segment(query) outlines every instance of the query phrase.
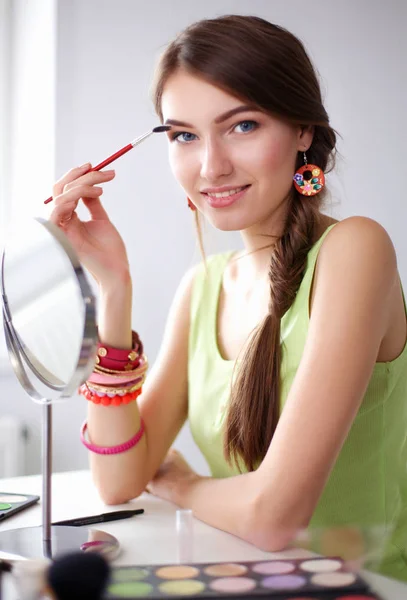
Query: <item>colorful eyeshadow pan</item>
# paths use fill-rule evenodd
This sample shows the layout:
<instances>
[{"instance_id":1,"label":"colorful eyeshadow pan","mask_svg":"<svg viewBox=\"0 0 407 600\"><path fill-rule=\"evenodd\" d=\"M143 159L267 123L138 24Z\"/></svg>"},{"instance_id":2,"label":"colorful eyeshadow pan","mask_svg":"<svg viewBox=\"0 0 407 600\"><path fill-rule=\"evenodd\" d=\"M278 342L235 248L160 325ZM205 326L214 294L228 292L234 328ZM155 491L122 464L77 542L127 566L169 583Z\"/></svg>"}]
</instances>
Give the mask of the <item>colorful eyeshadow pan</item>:
<instances>
[{"instance_id":1,"label":"colorful eyeshadow pan","mask_svg":"<svg viewBox=\"0 0 407 600\"><path fill-rule=\"evenodd\" d=\"M10 502L14 503L25 502L28 498L25 496L9 494L11 495L1 495L0 493L0 504L3 503L10 503Z\"/></svg>"},{"instance_id":2,"label":"colorful eyeshadow pan","mask_svg":"<svg viewBox=\"0 0 407 600\"><path fill-rule=\"evenodd\" d=\"M121 598L133 598L144 597L150 595L153 590L153 586L150 584L142 582L120 582L118 583L114 583L109 586L108 591L111 596Z\"/></svg>"},{"instance_id":3,"label":"colorful eyeshadow pan","mask_svg":"<svg viewBox=\"0 0 407 600\"><path fill-rule=\"evenodd\" d=\"M132 568L130 569L122 570L118 570L113 573L113 582L132 581L140 581L147 578L150 572L146 569L138 568Z\"/></svg>"},{"instance_id":4,"label":"colorful eyeshadow pan","mask_svg":"<svg viewBox=\"0 0 407 600\"><path fill-rule=\"evenodd\" d=\"M282 574L286 574L290 573L295 570L295 566L292 563L279 561L274 561L259 563L253 566L252 570L256 573L267 575Z\"/></svg>"},{"instance_id":5,"label":"colorful eyeshadow pan","mask_svg":"<svg viewBox=\"0 0 407 600\"><path fill-rule=\"evenodd\" d=\"M159 584L159 589L162 593L172 595L177 595L187 596L199 594L201 592L205 589L205 585L201 582L197 580L175 580L169 581Z\"/></svg>"},{"instance_id":6,"label":"colorful eyeshadow pan","mask_svg":"<svg viewBox=\"0 0 407 600\"><path fill-rule=\"evenodd\" d=\"M225 577L214 580L210 585L211 589L218 592L231 593L240 593L247 592L253 590L256 586L256 581L253 579L245 577Z\"/></svg>"},{"instance_id":7,"label":"colorful eyeshadow pan","mask_svg":"<svg viewBox=\"0 0 407 600\"><path fill-rule=\"evenodd\" d=\"M322 573L315 575L311 578L311 582L316 585L331 588L344 587L353 584L355 580L355 576L351 573L337 573Z\"/></svg>"},{"instance_id":8,"label":"colorful eyeshadow pan","mask_svg":"<svg viewBox=\"0 0 407 600\"><path fill-rule=\"evenodd\" d=\"M222 577L237 576L245 574L248 570L246 566L240 564L230 563L221 563L212 565L204 569L204 573L210 576L215 577Z\"/></svg>"},{"instance_id":9,"label":"colorful eyeshadow pan","mask_svg":"<svg viewBox=\"0 0 407 600\"><path fill-rule=\"evenodd\" d=\"M202 600L220 600L227 597L237 600L261 600L323 600L380 600L361 577L348 569L342 559L323 557L255 561L195 564L159 565L142 565L131 567L113 567L109 586L104 600L119 600L123 598L143 598L150 600L160 600L193 597Z\"/></svg>"},{"instance_id":10,"label":"colorful eyeshadow pan","mask_svg":"<svg viewBox=\"0 0 407 600\"><path fill-rule=\"evenodd\" d=\"M0 492L0 521L7 519L38 502L40 496L16 494Z\"/></svg>"},{"instance_id":11,"label":"colorful eyeshadow pan","mask_svg":"<svg viewBox=\"0 0 407 600\"><path fill-rule=\"evenodd\" d=\"M339 560L327 559L323 559L321 560L312 560L304 561L301 565L301 570L314 573L333 572L341 569L342 564Z\"/></svg>"},{"instance_id":12,"label":"colorful eyeshadow pan","mask_svg":"<svg viewBox=\"0 0 407 600\"><path fill-rule=\"evenodd\" d=\"M199 575L199 571L197 568L190 566L174 566L162 567L158 569L155 573L156 576L163 579L172 579L170 580L187 579L196 577Z\"/></svg>"},{"instance_id":13,"label":"colorful eyeshadow pan","mask_svg":"<svg viewBox=\"0 0 407 600\"><path fill-rule=\"evenodd\" d=\"M261 584L263 587L278 590L295 590L300 588L304 586L306 582L306 578L298 575L277 575L268 577L262 580Z\"/></svg>"}]
</instances>

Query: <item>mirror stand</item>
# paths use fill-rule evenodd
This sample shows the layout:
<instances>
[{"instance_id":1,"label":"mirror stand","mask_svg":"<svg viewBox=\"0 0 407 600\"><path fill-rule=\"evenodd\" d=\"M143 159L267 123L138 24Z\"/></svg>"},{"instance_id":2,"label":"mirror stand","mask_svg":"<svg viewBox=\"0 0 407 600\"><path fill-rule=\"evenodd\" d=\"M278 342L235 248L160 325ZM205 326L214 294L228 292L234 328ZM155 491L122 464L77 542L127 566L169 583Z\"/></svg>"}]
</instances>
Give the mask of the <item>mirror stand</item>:
<instances>
[{"instance_id":1,"label":"mirror stand","mask_svg":"<svg viewBox=\"0 0 407 600\"><path fill-rule=\"evenodd\" d=\"M43 558L53 559L58 555L73 551L98 552L111 561L118 555L120 548L118 540L113 536L97 529L83 527L63 526L52 526L51 514L52 508L52 401L42 397L32 386L21 359L21 355L17 352L18 346L14 337L7 318L5 309L3 311L5 338L16 375L18 379L25 389L36 402L42 404L42 433L41 437L42 485L42 526L13 529L0 532L0 546L1 550L17 557L34 559Z\"/></svg>"},{"instance_id":2,"label":"mirror stand","mask_svg":"<svg viewBox=\"0 0 407 600\"><path fill-rule=\"evenodd\" d=\"M84 309L83 321L78 328L81 337L77 360L71 373L63 379L54 376L33 353L30 347L38 338L37 333L34 340L27 337L27 332L21 327L22 319L18 320L20 306L12 293L7 293L6 280L12 283L12 276L19 263L11 260L11 267L6 264L6 251L3 252L1 279L4 333L11 364L19 382L31 399L42 407L41 457L42 467L42 526L6 530L0 532L0 549L16 558L42 558L53 559L58 555L73 551L96 552L111 560L117 556L120 548L118 540L113 536L95 528L52 525L51 515L52 511L52 402L59 398L70 398L93 369L97 338L94 299L80 265L72 248L63 234L53 225L41 219L35 219L32 223L33 237L37 243L39 239L50 257L60 252L62 262L57 264L54 271L59 274L64 266L69 265L66 276L71 278L72 287L80 291L80 304ZM16 278L18 285L15 289L20 293L22 276ZM53 352L64 356L65 345L57 351L54 347ZM53 285L58 285L53 281L48 291L53 292ZM36 296L32 293L27 295L29 301ZM38 316L31 311L33 320ZM32 257L32 251L26 255ZM17 319L13 321L15 314Z\"/></svg>"},{"instance_id":3,"label":"mirror stand","mask_svg":"<svg viewBox=\"0 0 407 600\"><path fill-rule=\"evenodd\" d=\"M57 556L71 551L98 552L111 560L119 554L119 543L115 537L105 532L93 528L65 526L52 526L51 522L52 490L52 404L44 402L42 409L43 413L42 420L42 525L35 527L27 527L0 532L0 546L1 550L17 557L35 559L44 558L53 559Z\"/></svg>"}]
</instances>

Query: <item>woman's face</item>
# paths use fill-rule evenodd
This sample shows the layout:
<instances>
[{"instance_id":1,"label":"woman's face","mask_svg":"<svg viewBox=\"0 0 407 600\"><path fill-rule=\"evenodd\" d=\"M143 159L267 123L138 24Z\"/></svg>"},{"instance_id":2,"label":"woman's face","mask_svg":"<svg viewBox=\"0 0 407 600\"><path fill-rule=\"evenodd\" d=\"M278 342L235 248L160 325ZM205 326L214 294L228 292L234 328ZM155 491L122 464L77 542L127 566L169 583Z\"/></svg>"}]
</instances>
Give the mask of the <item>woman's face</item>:
<instances>
[{"instance_id":1,"label":"woman's face","mask_svg":"<svg viewBox=\"0 0 407 600\"><path fill-rule=\"evenodd\" d=\"M172 125L172 129L168 132L170 164L173 172L186 194L215 227L221 230L244 230L270 221L278 209L279 214L286 203L293 181L297 152L306 150L311 145L312 135L311 130L292 126L259 110L209 83L182 70L178 70L167 80L162 98L163 123Z\"/></svg>"}]
</instances>

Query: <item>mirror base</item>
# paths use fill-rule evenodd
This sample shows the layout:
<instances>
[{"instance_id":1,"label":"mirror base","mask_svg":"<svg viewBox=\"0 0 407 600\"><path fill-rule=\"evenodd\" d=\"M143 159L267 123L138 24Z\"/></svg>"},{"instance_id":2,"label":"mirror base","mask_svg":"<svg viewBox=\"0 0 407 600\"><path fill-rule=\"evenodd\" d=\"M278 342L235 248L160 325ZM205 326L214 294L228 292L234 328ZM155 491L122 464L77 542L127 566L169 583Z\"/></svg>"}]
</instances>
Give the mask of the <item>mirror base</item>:
<instances>
[{"instance_id":1,"label":"mirror base","mask_svg":"<svg viewBox=\"0 0 407 600\"><path fill-rule=\"evenodd\" d=\"M78 551L99 553L108 560L112 560L117 557L120 551L120 546L118 540L110 534L96 529L84 527L51 526L51 540L44 540L43 527L39 527L28 527L0 532L0 547L2 551L19 556L23 558L33 559L48 558L53 559L63 554Z\"/></svg>"}]
</instances>

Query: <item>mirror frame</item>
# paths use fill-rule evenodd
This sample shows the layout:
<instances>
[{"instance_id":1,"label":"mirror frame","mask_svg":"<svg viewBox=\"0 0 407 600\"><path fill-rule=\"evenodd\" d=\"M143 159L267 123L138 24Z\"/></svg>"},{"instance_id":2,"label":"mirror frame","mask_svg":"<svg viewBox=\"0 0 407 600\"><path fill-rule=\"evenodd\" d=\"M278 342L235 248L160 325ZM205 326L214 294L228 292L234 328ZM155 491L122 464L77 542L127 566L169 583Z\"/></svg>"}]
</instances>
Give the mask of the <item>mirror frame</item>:
<instances>
[{"instance_id":1,"label":"mirror frame","mask_svg":"<svg viewBox=\"0 0 407 600\"><path fill-rule=\"evenodd\" d=\"M0 281L2 294L3 322L6 341L10 362L21 385L31 398L36 401L45 403L53 401L58 398L46 399L42 392L38 392L27 373L29 371L47 388L59 393L59 397L69 397L73 395L81 384L85 381L92 371L95 363L98 334L96 323L96 300L78 258L67 237L56 225L42 218L37 217L32 220L39 222L60 245L70 261L85 307L84 322L82 341L76 365L69 381L61 385L56 378L52 380L48 379L35 367L35 359L31 358L13 325L10 309L8 304L5 277L5 264L7 243L3 250Z\"/></svg>"}]
</instances>

